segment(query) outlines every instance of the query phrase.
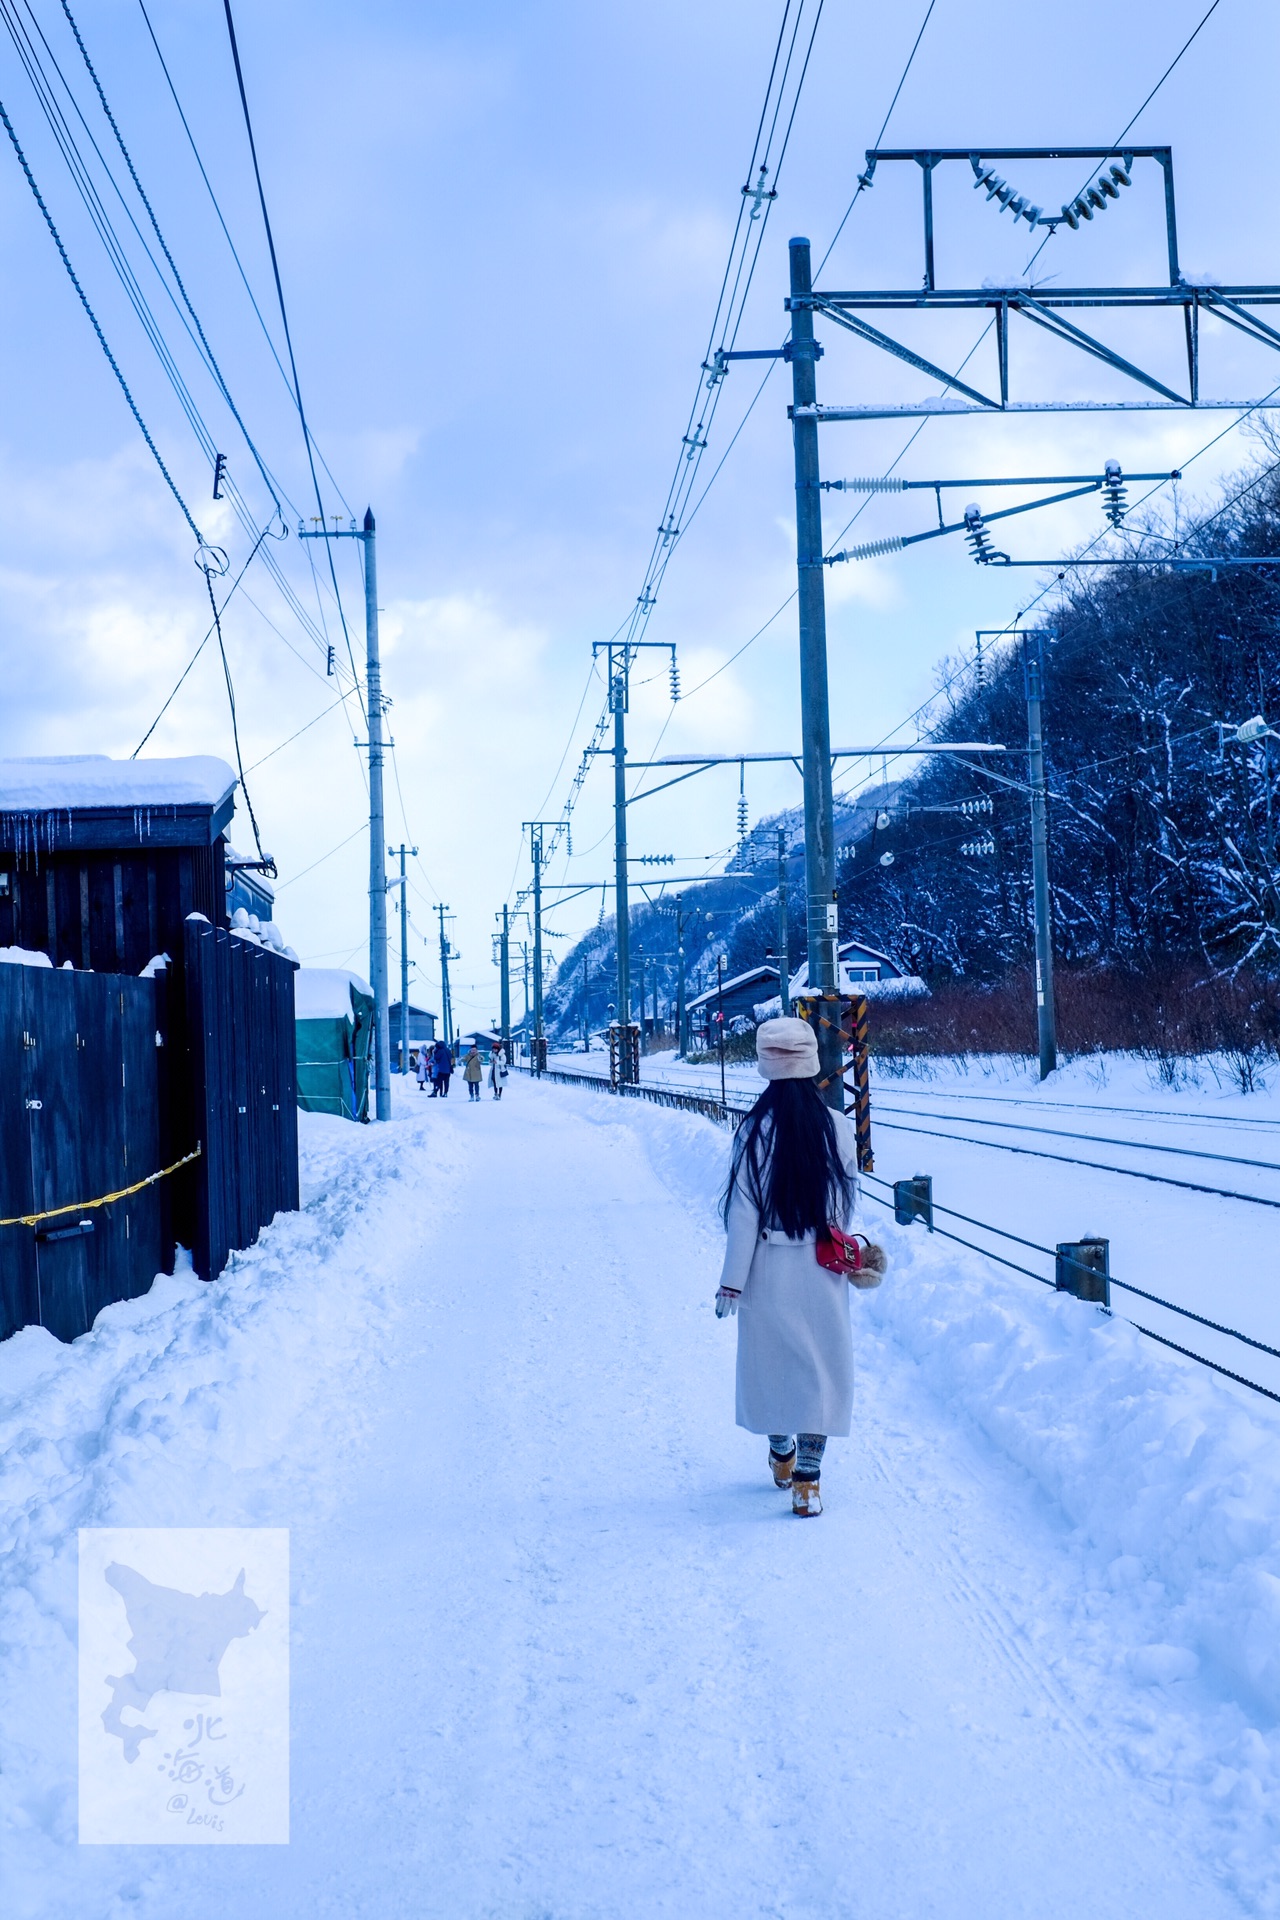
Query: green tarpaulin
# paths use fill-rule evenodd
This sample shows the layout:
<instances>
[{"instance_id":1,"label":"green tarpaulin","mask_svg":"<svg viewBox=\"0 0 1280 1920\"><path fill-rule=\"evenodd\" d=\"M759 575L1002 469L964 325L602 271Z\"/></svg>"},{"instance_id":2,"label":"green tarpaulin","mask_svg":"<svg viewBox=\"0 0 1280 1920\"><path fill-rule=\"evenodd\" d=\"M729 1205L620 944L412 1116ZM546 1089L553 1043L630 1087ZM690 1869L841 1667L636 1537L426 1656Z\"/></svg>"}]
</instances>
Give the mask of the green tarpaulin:
<instances>
[{"instance_id":1,"label":"green tarpaulin","mask_svg":"<svg viewBox=\"0 0 1280 1920\"><path fill-rule=\"evenodd\" d=\"M298 1103L302 1109L363 1121L368 1119L370 1064L374 1002L371 988L360 976L343 969L302 968L295 974Z\"/></svg>"}]
</instances>

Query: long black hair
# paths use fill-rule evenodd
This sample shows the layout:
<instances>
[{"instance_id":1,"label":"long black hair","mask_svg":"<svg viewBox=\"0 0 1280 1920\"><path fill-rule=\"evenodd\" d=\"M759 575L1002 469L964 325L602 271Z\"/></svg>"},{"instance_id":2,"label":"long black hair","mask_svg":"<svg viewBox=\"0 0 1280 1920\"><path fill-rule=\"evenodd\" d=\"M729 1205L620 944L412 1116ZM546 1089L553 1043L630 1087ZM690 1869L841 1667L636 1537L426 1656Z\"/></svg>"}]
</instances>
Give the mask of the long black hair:
<instances>
[{"instance_id":1,"label":"long black hair","mask_svg":"<svg viewBox=\"0 0 1280 1920\"><path fill-rule=\"evenodd\" d=\"M739 1187L759 1210L762 1225L796 1238L832 1223L842 1224L854 1197L854 1183L843 1164L834 1120L813 1079L783 1079L769 1082L738 1130L721 1211L725 1220L735 1192Z\"/></svg>"}]
</instances>

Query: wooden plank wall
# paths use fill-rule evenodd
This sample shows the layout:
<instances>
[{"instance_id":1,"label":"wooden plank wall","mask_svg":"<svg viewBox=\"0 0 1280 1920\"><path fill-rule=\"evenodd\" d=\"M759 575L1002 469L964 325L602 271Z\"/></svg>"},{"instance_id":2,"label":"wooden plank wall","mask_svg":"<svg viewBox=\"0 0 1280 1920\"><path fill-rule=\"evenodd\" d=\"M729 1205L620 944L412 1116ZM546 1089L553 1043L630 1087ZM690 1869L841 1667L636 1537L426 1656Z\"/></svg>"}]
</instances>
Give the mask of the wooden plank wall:
<instances>
[{"instance_id":1,"label":"wooden plank wall","mask_svg":"<svg viewBox=\"0 0 1280 1920\"><path fill-rule=\"evenodd\" d=\"M165 950L180 967L185 917L197 911L219 925L225 917L225 844L220 838L212 846L125 848L92 854L73 851L44 852L38 855L0 854L0 946L13 945L46 952L57 969L68 960L75 969L138 973L154 955Z\"/></svg>"},{"instance_id":2,"label":"wooden plank wall","mask_svg":"<svg viewBox=\"0 0 1280 1920\"><path fill-rule=\"evenodd\" d=\"M233 1250L249 1246L277 1212L298 1208L297 1086L293 962L193 916L185 923L183 969L186 1004L186 1041L192 1122L203 1153L195 1166L196 1204L193 1263L201 1278L216 1278Z\"/></svg>"},{"instance_id":3,"label":"wooden plank wall","mask_svg":"<svg viewBox=\"0 0 1280 1920\"><path fill-rule=\"evenodd\" d=\"M165 1058L158 1044L161 989L154 980L0 964L0 1071L7 1094L0 1104L0 1219L84 1201L124 1188L161 1167ZM102 1306L146 1292L158 1271L172 1271L174 1254L169 1195L163 1182L111 1205L84 1213L93 1231L68 1235L81 1216L72 1213L33 1227L0 1227L0 1339L26 1324L40 1324L65 1341L87 1331Z\"/></svg>"}]
</instances>

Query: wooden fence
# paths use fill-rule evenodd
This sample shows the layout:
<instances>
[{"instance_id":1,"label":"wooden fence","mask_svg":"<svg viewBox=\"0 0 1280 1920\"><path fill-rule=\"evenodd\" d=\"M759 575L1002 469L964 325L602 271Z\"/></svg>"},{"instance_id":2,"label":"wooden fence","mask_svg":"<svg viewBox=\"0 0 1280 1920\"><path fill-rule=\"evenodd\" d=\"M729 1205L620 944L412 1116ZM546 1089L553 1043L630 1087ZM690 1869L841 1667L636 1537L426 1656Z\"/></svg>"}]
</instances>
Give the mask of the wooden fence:
<instances>
[{"instance_id":1,"label":"wooden fence","mask_svg":"<svg viewBox=\"0 0 1280 1920\"><path fill-rule=\"evenodd\" d=\"M26 1324L40 1324L64 1341L86 1331L103 1305L147 1291L157 1271L172 1269L174 1256L169 1189L162 1180L109 1206L66 1212L28 1226L18 1218L116 1193L164 1165L162 1075L165 983L161 980L0 964L0 1219L14 1223L0 1226L0 1339Z\"/></svg>"},{"instance_id":2,"label":"wooden fence","mask_svg":"<svg viewBox=\"0 0 1280 1920\"><path fill-rule=\"evenodd\" d=\"M299 1204L296 1043L292 962L193 916L184 923L184 962L189 1135L201 1143L203 1153L192 1169L195 1192L193 1264L200 1277L211 1279L221 1272L232 1250L250 1245L276 1212L296 1210Z\"/></svg>"},{"instance_id":3,"label":"wooden fence","mask_svg":"<svg viewBox=\"0 0 1280 1920\"><path fill-rule=\"evenodd\" d=\"M231 936L195 915L185 923L182 962L158 978L0 964L0 1311L0 1338L33 1323L68 1341L89 1329L102 1306L146 1292L158 1271L172 1271L177 1240L191 1246L195 1272L215 1279L233 1250L248 1246L275 1214L299 1206L293 965L281 955Z\"/></svg>"}]
</instances>

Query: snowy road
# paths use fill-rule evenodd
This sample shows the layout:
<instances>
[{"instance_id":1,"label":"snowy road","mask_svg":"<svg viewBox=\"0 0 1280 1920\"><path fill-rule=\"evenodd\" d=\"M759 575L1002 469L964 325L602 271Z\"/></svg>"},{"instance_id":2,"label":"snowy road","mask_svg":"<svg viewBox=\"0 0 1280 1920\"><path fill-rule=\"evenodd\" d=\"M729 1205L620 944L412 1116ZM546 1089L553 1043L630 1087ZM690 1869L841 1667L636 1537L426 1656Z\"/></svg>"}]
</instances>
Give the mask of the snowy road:
<instances>
[{"instance_id":1,"label":"snowy road","mask_svg":"<svg viewBox=\"0 0 1280 1920\"><path fill-rule=\"evenodd\" d=\"M390 1129L305 1125L310 1201L212 1290L180 1278L105 1318L70 1354L34 1332L0 1349L1 1497L11 1570L0 1630L6 1648L0 1900L16 1916L369 1916L857 1920L1126 1920L1275 1912L1275 1773L1259 1700L1175 1642L1195 1596L1171 1591L1154 1541L1148 1566L1082 1515L1065 1465L1060 1499L1029 1451L1059 1395L1054 1453L1083 1461L1066 1397L1082 1367L1120 1369L1149 1426L1164 1395L1177 1421L1242 1423L1241 1403L1072 1301L1002 1296L974 1277L954 1309L986 1318L963 1368L946 1358L932 1300L951 1275L918 1232L881 1296L858 1303L859 1390L853 1438L829 1448L822 1522L799 1525L764 1473L764 1444L732 1427L732 1332L710 1313L720 1236L707 1204L727 1142L706 1122L517 1079L502 1106L412 1099ZM74 1526L127 1523L289 1526L295 1595L292 1843L280 1848L78 1849L74 1835ZM1021 1344L1014 1391L992 1388L981 1369L1002 1340ZM1280 1428L1274 1420L1247 1438L1267 1453L1269 1500ZM1149 1518L1164 1481L1134 1490Z\"/></svg>"}]
</instances>

